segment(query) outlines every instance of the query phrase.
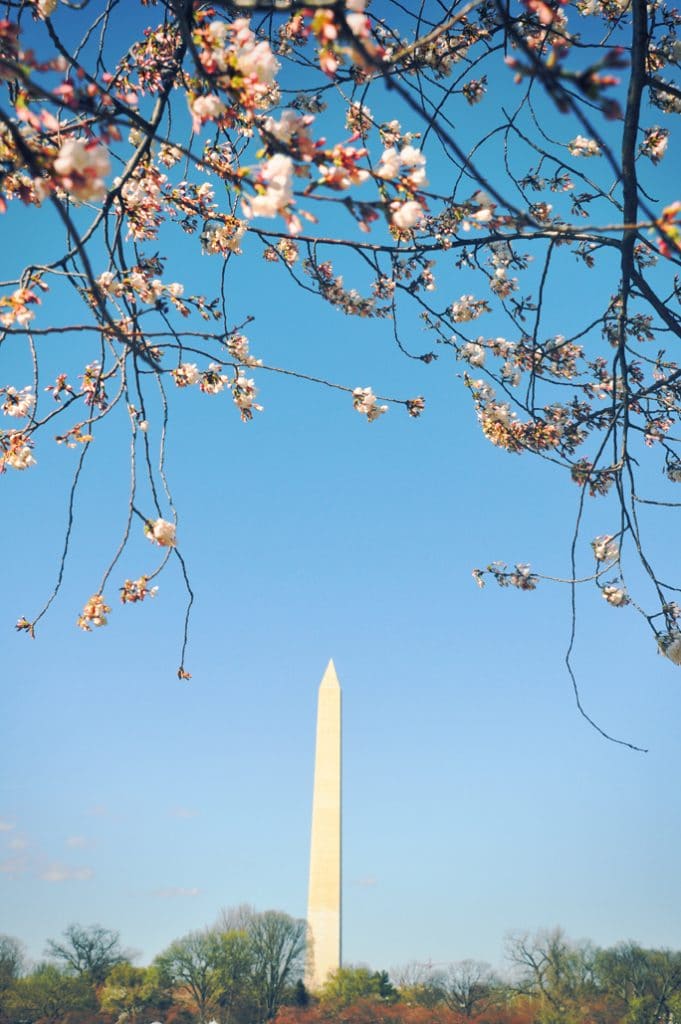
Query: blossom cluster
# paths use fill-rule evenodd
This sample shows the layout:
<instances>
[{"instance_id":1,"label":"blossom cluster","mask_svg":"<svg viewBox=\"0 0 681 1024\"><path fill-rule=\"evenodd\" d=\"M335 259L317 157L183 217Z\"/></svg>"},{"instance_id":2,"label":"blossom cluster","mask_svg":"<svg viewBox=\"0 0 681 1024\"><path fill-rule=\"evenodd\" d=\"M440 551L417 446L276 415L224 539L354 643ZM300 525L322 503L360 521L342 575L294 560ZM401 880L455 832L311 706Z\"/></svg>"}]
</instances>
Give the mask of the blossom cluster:
<instances>
[{"instance_id":1,"label":"blossom cluster","mask_svg":"<svg viewBox=\"0 0 681 1024\"><path fill-rule=\"evenodd\" d=\"M218 19L211 20L208 10L197 26L194 40L203 70L216 87L223 90L246 111L251 112L268 107L276 98L275 80L279 65L267 40L258 40L247 19L240 18L231 23ZM227 106L216 93L189 97L195 132L207 121L219 120L228 113Z\"/></svg>"},{"instance_id":2,"label":"blossom cluster","mask_svg":"<svg viewBox=\"0 0 681 1024\"><path fill-rule=\"evenodd\" d=\"M205 371L200 371L195 363L183 362L171 372L177 386L183 388L198 384L201 391L206 394L217 395L227 387L231 390L233 401L238 407L242 421L252 420L254 411L262 411L263 407L256 402L257 390L254 380L246 378L238 368L232 378L222 372L222 365L212 362ZM249 366L260 366L262 362L251 356L248 350L248 342L245 336L236 334L227 339L227 348L237 363Z\"/></svg>"},{"instance_id":3,"label":"blossom cluster","mask_svg":"<svg viewBox=\"0 0 681 1024\"><path fill-rule=\"evenodd\" d=\"M0 473L5 471L7 467L17 470L24 470L37 463L32 453L33 443L30 437L21 431L10 430L12 431L0 431Z\"/></svg>"},{"instance_id":4,"label":"blossom cluster","mask_svg":"<svg viewBox=\"0 0 681 1024\"><path fill-rule=\"evenodd\" d=\"M149 577L144 575L134 580L126 579L123 585L120 589L120 598L122 603L126 604L139 602L148 597L154 598L158 591L158 586L148 587Z\"/></svg>"},{"instance_id":5,"label":"blossom cluster","mask_svg":"<svg viewBox=\"0 0 681 1024\"><path fill-rule=\"evenodd\" d=\"M146 537L155 544L162 547L174 547L176 543L176 528L174 524L160 517L154 520L147 520L144 525L144 532Z\"/></svg>"},{"instance_id":6,"label":"blossom cluster","mask_svg":"<svg viewBox=\"0 0 681 1024\"><path fill-rule=\"evenodd\" d=\"M595 558L597 562L611 562L619 560L620 554L619 544L612 535L603 535L596 538L591 542Z\"/></svg>"},{"instance_id":7,"label":"blossom cluster","mask_svg":"<svg viewBox=\"0 0 681 1024\"><path fill-rule=\"evenodd\" d=\"M489 303L485 300L476 299L473 295L462 295L458 301L452 303L449 310L452 320L457 323L469 322L478 318L483 314L490 311Z\"/></svg>"},{"instance_id":8,"label":"blossom cluster","mask_svg":"<svg viewBox=\"0 0 681 1024\"><path fill-rule=\"evenodd\" d=\"M102 594L94 594L86 603L81 614L77 620L78 627L87 632L91 632L93 627L97 628L107 625L108 620L107 615L112 609L107 605Z\"/></svg>"},{"instance_id":9,"label":"blossom cluster","mask_svg":"<svg viewBox=\"0 0 681 1024\"><path fill-rule=\"evenodd\" d=\"M110 172L110 162L107 148L97 141L81 138L69 138L62 145L53 165L53 181L67 191L72 198L80 202L89 201L97 202L103 199L107 190L105 179Z\"/></svg>"},{"instance_id":10,"label":"blossom cluster","mask_svg":"<svg viewBox=\"0 0 681 1024\"><path fill-rule=\"evenodd\" d=\"M378 400L370 387L362 388L358 387L352 391L353 405L356 410L367 418L368 422L373 422L389 410L387 405L378 405Z\"/></svg>"},{"instance_id":11,"label":"blossom cluster","mask_svg":"<svg viewBox=\"0 0 681 1024\"><path fill-rule=\"evenodd\" d=\"M478 586L482 589L485 585L485 575L490 575L500 587L512 586L519 590L530 591L536 589L539 582L539 577L533 573L529 564L525 563L518 563L511 569L503 562L496 561L488 565L485 570L477 568L472 571L473 578Z\"/></svg>"},{"instance_id":12,"label":"blossom cluster","mask_svg":"<svg viewBox=\"0 0 681 1024\"><path fill-rule=\"evenodd\" d=\"M0 388L0 396L4 395L4 399L2 403L2 410L5 415L15 418L22 418L29 417L33 411L36 399L32 386L27 386L19 391L11 385L4 388Z\"/></svg>"}]
</instances>

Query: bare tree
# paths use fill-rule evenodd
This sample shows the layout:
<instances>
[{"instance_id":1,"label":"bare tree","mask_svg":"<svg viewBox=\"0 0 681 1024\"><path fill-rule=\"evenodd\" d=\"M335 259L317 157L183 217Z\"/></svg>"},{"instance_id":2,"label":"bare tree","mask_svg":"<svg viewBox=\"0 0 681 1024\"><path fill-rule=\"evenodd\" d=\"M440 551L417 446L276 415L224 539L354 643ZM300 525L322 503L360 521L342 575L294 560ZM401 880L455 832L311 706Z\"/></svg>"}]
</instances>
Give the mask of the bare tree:
<instances>
[{"instance_id":1,"label":"bare tree","mask_svg":"<svg viewBox=\"0 0 681 1024\"><path fill-rule=\"evenodd\" d=\"M441 977L440 988L443 1000L449 1008L456 1011L469 1018L488 1009L499 997L501 982L488 963L468 959L451 964Z\"/></svg>"},{"instance_id":2,"label":"bare tree","mask_svg":"<svg viewBox=\"0 0 681 1024\"><path fill-rule=\"evenodd\" d=\"M532 936L525 934L510 937L507 944L507 956L518 972L518 987L522 992L539 997L542 1003L542 1021L546 1024L567 1024L584 1018L584 1008L597 991L595 972L596 950L589 942L573 943L568 940L562 930L558 928L550 931L541 931Z\"/></svg>"},{"instance_id":3,"label":"bare tree","mask_svg":"<svg viewBox=\"0 0 681 1024\"><path fill-rule=\"evenodd\" d=\"M96 925L85 927L73 923L66 928L61 941L49 940L46 947L46 954L64 964L69 971L78 976L87 978L94 984L102 983L113 966L129 959L131 954L121 947L119 932Z\"/></svg>"}]
</instances>

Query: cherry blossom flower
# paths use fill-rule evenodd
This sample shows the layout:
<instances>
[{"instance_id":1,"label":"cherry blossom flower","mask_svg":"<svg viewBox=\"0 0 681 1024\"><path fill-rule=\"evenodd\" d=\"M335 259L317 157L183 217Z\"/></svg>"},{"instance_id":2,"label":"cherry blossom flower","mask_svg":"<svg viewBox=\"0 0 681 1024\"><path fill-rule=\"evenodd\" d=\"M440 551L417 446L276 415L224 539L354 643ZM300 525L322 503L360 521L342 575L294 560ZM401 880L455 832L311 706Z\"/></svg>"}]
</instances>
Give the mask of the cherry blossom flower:
<instances>
[{"instance_id":1,"label":"cherry blossom flower","mask_svg":"<svg viewBox=\"0 0 681 1024\"><path fill-rule=\"evenodd\" d=\"M112 296L119 296L123 290L123 285L116 280L116 275L110 271L104 271L96 278L96 282L100 289L105 293Z\"/></svg>"},{"instance_id":2,"label":"cherry blossom flower","mask_svg":"<svg viewBox=\"0 0 681 1024\"><path fill-rule=\"evenodd\" d=\"M354 389L352 393L354 408L361 414L366 416L368 422L372 422L388 411L388 405L378 405L376 397L370 387L363 388L359 387Z\"/></svg>"},{"instance_id":3,"label":"cherry blossom flower","mask_svg":"<svg viewBox=\"0 0 681 1024\"><path fill-rule=\"evenodd\" d=\"M35 405L35 397L32 387L28 386L19 391L15 388L11 386L0 390L0 394L4 390L5 398L2 407L3 414L13 417L18 418L26 417L30 415Z\"/></svg>"},{"instance_id":4,"label":"cherry blossom flower","mask_svg":"<svg viewBox=\"0 0 681 1024\"><path fill-rule=\"evenodd\" d=\"M595 538L591 543L595 557L598 562L608 562L618 560L620 553L619 545L614 539L612 535L604 535Z\"/></svg>"},{"instance_id":5,"label":"cherry blossom flower","mask_svg":"<svg viewBox=\"0 0 681 1024\"><path fill-rule=\"evenodd\" d=\"M9 307L9 311L0 315L0 324L8 328L15 322L25 328L35 317L33 310L29 309L29 305L40 304L40 300L33 291L27 288L18 288L10 296L0 299L0 308Z\"/></svg>"},{"instance_id":6,"label":"cherry blossom flower","mask_svg":"<svg viewBox=\"0 0 681 1024\"><path fill-rule=\"evenodd\" d=\"M130 603L135 603L143 600L147 597L154 598L158 592L158 586L148 587L149 578L143 574L140 578L134 580L126 579L123 585L120 589L121 602L125 604Z\"/></svg>"},{"instance_id":7,"label":"cherry blossom flower","mask_svg":"<svg viewBox=\"0 0 681 1024\"><path fill-rule=\"evenodd\" d=\"M187 387L197 383L201 379L201 374L195 363L180 363L180 365L171 371L176 385L181 388Z\"/></svg>"},{"instance_id":8,"label":"cherry blossom flower","mask_svg":"<svg viewBox=\"0 0 681 1024\"><path fill-rule=\"evenodd\" d=\"M209 94L204 96L199 96L191 101L190 106L192 117L192 122L194 131L199 131L202 125L208 121L219 120L226 112L226 108L224 104L216 94Z\"/></svg>"},{"instance_id":9,"label":"cherry blossom flower","mask_svg":"<svg viewBox=\"0 0 681 1024\"><path fill-rule=\"evenodd\" d=\"M490 311L489 304L484 300L478 300L472 295L462 295L458 301L453 303L450 308L450 314L454 322L468 322L476 319L484 313Z\"/></svg>"},{"instance_id":10,"label":"cherry blossom flower","mask_svg":"<svg viewBox=\"0 0 681 1024\"><path fill-rule=\"evenodd\" d=\"M268 40L257 41L254 33L248 29L248 21L244 19L239 19L230 26L235 33L235 41L241 45L236 54L236 58L239 69L245 77L250 77L256 85L272 85L280 66L271 49ZM257 90L258 99L262 98L262 90Z\"/></svg>"},{"instance_id":11,"label":"cherry blossom flower","mask_svg":"<svg viewBox=\"0 0 681 1024\"><path fill-rule=\"evenodd\" d=\"M410 200L403 203L396 201L390 204L390 215L391 223L396 227L402 230L408 230L417 227L423 222L425 215L422 205L418 202L414 200Z\"/></svg>"},{"instance_id":12,"label":"cherry blossom flower","mask_svg":"<svg viewBox=\"0 0 681 1024\"><path fill-rule=\"evenodd\" d=\"M10 431L4 434L0 434L0 472L8 466L13 469L22 471L37 463L31 452L32 444L30 439L20 431Z\"/></svg>"},{"instance_id":13,"label":"cherry blossom flower","mask_svg":"<svg viewBox=\"0 0 681 1024\"><path fill-rule=\"evenodd\" d=\"M120 203L125 211L128 225L128 236L140 241L155 238L161 220L162 190L168 179L153 164L147 163L137 168L135 172L122 186L118 203ZM114 182L114 186L121 186L121 181L117 178Z\"/></svg>"},{"instance_id":14,"label":"cherry blossom flower","mask_svg":"<svg viewBox=\"0 0 681 1024\"><path fill-rule=\"evenodd\" d=\"M252 419L253 411L262 411L263 407L255 402L255 398L257 394L257 388L253 379L248 379L238 372L231 384L231 388L234 402L240 410L241 419L245 422Z\"/></svg>"},{"instance_id":15,"label":"cherry blossom flower","mask_svg":"<svg viewBox=\"0 0 681 1024\"><path fill-rule=\"evenodd\" d=\"M306 115L292 109L285 109L281 114L280 120L276 120L272 117L265 118L262 124L263 131L288 148L295 148L298 157L306 161L311 161L316 147L308 132L308 127L314 120L313 115Z\"/></svg>"},{"instance_id":16,"label":"cherry blossom flower","mask_svg":"<svg viewBox=\"0 0 681 1024\"><path fill-rule=\"evenodd\" d=\"M103 145L80 138L69 138L62 145L53 165L53 169L57 182L75 199L81 201L93 200L97 201L103 199L107 191L104 179L110 172L110 162L107 150Z\"/></svg>"},{"instance_id":17,"label":"cherry blossom flower","mask_svg":"<svg viewBox=\"0 0 681 1024\"><path fill-rule=\"evenodd\" d=\"M163 143L160 148L158 158L160 163L169 168L173 166L182 159L182 151L179 147Z\"/></svg>"},{"instance_id":18,"label":"cherry blossom flower","mask_svg":"<svg viewBox=\"0 0 681 1024\"><path fill-rule=\"evenodd\" d=\"M346 20L349 27L355 36L366 39L370 33L370 23L368 18L362 13L346 13Z\"/></svg>"},{"instance_id":19,"label":"cherry blossom flower","mask_svg":"<svg viewBox=\"0 0 681 1024\"><path fill-rule=\"evenodd\" d=\"M238 218L228 216L223 223L213 228L207 229L202 236L202 240L205 252L212 254L226 255L230 253L241 254L240 243L247 229L246 223Z\"/></svg>"},{"instance_id":20,"label":"cherry blossom flower","mask_svg":"<svg viewBox=\"0 0 681 1024\"><path fill-rule=\"evenodd\" d=\"M249 353L249 343L247 337L242 334L233 334L226 340L227 348L231 356L241 365L255 367L262 366L262 360L256 358Z\"/></svg>"},{"instance_id":21,"label":"cherry blossom flower","mask_svg":"<svg viewBox=\"0 0 681 1024\"><path fill-rule=\"evenodd\" d=\"M111 611L110 607L106 604L102 594L94 594L86 603L81 614L77 620L77 625L83 630L88 632L92 631L92 627L101 627L106 625L108 621L106 616Z\"/></svg>"},{"instance_id":22,"label":"cherry blossom flower","mask_svg":"<svg viewBox=\"0 0 681 1024\"><path fill-rule=\"evenodd\" d=\"M276 252L287 265L292 265L297 261L299 254L299 250L297 245L291 238L284 238L279 241L276 248Z\"/></svg>"},{"instance_id":23,"label":"cherry blossom flower","mask_svg":"<svg viewBox=\"0 0 681 1024\"><path fill-rule=\"evenodd\" d=\"M640 152L644 155L650 158L653 164L658 164L665 154L667 149L669 137L669 130L656 126L646 130L644 140L641 144L640 148Z\"/></svg>"},{"instance_id":24,"label":"cherry blossom flower","mask_svg":"<svg viewBox=\"0 0 681 1024\"><path fill-rule=\"evenodd\" d=\"M593 157L601 155L601 150L599 145L593 140L580 135L578 135L568 143L568 150L573 156L580 157Z\"/></svg>"},{"instance_id":25,"label":"cherry blossom flower","mask_svg":"<svg viewBox=\"0 0 681 1024\"><path fill-rule=\"evenodd\" d=\"M500 298L505 298L518 289L518 277L508 278L506 267L497 267L490 281L490 289Z\"/></svg>"},{"instance_id":26,"label":"cherry blossom flower","mask_svg":"<svg viewBox=\"0 0 681 1024\"><path fill-rule=\"evenodd\" d=\"M267 40L258 41L246 18L240 18L229 24L219 20L211 21L198 32L203 45L198 55L205 71L214 78L221 87L230 90L245 108L263 107L268 105L275 86L275 78L280 65L276 59Z\"/></svg>"},{"instance_id":27,"label":"cherry blossom flower","mask_svg":"<svg viewBox=\"0 0 681 1024\"><path fill-rule=\"evenodd\" d=\"M242 197L242 205L245 215L249 218L259 216L270 218L286 210L292 202L293 198L292 186L293 168L293 160L288 156L281 154L276 154L261 165L256 179L259 187L255 195Z\"/></svg>"},{"instance_id":28,"label":"cherry blossom flower","mask_svg":"<svg viewBox=\"0 0 681 1024\"><path fill-rule=\"evenodd\" d=\"M681 632L673 631L658 637L658 643L659 651L676 665L681 665Z\"/></svg>"},{"instance_id":29,"label":"cherry blossom flower","mask_svg":"<svg viewBox=\"0 0 681 1024\"><path fill-rule=\"evenodd\" d=\"M425 174L426 156L422 151L411 145L405 145L399 153L401 164L409 170L407 177L410 187L417 188L427 185L427 180Z\"/></svg>"},{"instance_id":30,"label":"cherry blossom flower","mask_svg":"<svg viewBox=\"0 0 681 1024\"><path fill-rule=\"evenodd\" d=\"M154 543L162 547L174 547L176 543L176 528L174 524L161 518L157 518L159 519L146 521L144 527L145 536Z\"/></svg>"},{"instance_id":31,"label":"cherry blossom flower","mask_svg":"<svg viewBox=\"0 0 681 1024\"><path fill-rule=\"evenodd\" d=\"M483 346L476 342L467 342L461 348L459 352L459 358L466 360L471 366L480 367L484 365L485 359L485 350Z\"/></svg>"},{"instance_id":32,"label":"cherry blossom flower","mask_svg":"<svg viewBox=\"0 0 681 1024\"><path fill-rule=\"evenodd\" d=\"M399 173L401 163L398 151L394 146L388 148L382 153L379 165L375 172L378 177L388 180L394 179Z\"/></svg>"},{"instance_id":33,"label":"cherry blossom flower","mask_svg":"<svg viewBox=\"0 0 681 1024\"><path fill-rule=\"evenodd\" d=\"M373 118L370 108L358 101L352 101L349 106L346 116L346 127L360 137L365 138L373 124Z\"/></svg>"},{"instance_id":34,"label":"cherry blossom flower","mask_svg":"<svg viewBox=\"0 0 681 1024\"><path fill-rule=\"evenodd\" d=\"M213 395L220 393L229 382L229 378L221 373L222 367L216 363L211 363L206 371L202 373L199 385L201 391L206 394Z\"/></svg>"},{"instance_id":35,"label":"cherry blossom flower","mask_svg":"<svg viewBox=\"0 0 681 1024\"><path fill-rule=\"evenodd\" d=\"M337 190L345 190L354 185L361 184L369 178L368 170L357 167L357 160L365 156L367 152L365 148L359 149L338 145L326 154L331 164L323 163L319 165L320 177L320 183Z\"/></svg>"},{"instance_id":36,"label":"cherry blossom flower","mask_svg":"<svg viewBox=\"0 0 681 1024\"><path fill-rule=\"evenodd\" d=\"M611 584L604 587L602 591L603 598L610 604L615 607L622 607L630 603L630 599L625 588Z\"/></svg>"},{"instance_id":37,"label":"cherry blossom flower","mask_svg":"<svg viewBox=\"0 0 681 1024\"><path fill-rule=\"evenodd\" d=\"M86 366L82 378L82 390L86 404L102 408L106 408L107 397L102 378L102 368L100 362L96 360Z\"/></svg>"},{"instance_id":38,"label":"cherry blossom flower","mask_svg":"<svg viewBox=\"0 0 681 1024\"><path fill-rule=\"evenodd\" d=\"M377 177L387 180L394 180L404 168L403 175L406 183L410 189L415 190L427 184L425 173L426 157L420 150L411 145L405 145L399 152L395 146L388 147L382 154L380 161L375 173Z\"/></svg>"},{"instance_id":39,"label":"cherry blossom flower","mask_svg":"<svg viewBox=\"0 0 681 1024\"><path fill-rule=\"evenodd\" d=\"M520 563L515 566L515 570L509 574L508 579L509 584L521 590L535 590L538 582L538 577L532 573L530 564Z\"/></svg>"}]
</instances>

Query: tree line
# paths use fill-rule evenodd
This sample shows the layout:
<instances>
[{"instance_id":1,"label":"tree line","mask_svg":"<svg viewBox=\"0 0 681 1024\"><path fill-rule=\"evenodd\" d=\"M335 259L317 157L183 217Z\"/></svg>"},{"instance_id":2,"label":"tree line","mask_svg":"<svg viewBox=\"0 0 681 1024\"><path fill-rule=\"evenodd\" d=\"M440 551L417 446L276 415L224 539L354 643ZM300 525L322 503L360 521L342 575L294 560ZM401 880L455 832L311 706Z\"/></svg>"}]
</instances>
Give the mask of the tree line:
<instances>
[{"instance_id":1,"label":"tree line","mask_svg":"<svg viewBox=\"0 0 681 1024\"><path fill-rule=\"evenodd\" d=\"M45 961L29 966L20 941L10 936L0 936L0 1024L151 1024L259 1024L276 1018L277 1024L676 1024L681 1018L681 952L667 949L647 949L630 940L605 949L568 939L560 929L510 937L507 946L508 969L503 975L488 964L471 959L443 965L416 962L388 971L346 965L331 975L320 992L308 993L303 978L307 931L305 922L278 911L255 912L251 907L223 911L215 926L191 932L171 943L149 966L135 967L133 952L122 947L118 932L98 926L69 925L60 939L47 942Z\"/></svg>"}]
</instances>

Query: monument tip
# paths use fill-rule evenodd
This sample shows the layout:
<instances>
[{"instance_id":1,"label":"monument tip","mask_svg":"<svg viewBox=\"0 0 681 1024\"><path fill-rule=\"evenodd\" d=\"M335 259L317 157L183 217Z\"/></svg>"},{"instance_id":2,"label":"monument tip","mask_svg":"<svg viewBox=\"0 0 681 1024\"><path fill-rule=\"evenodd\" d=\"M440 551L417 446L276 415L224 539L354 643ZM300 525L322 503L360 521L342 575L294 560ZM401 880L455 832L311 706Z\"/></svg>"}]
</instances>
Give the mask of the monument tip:
<instances>
[{"instance_id":1,"label":"monument tip","mask_svg":"<svg viewBox=\"0 0 681 1024\"><path fill-rule=\"evenodd\" d=\"M340 684L337 676L333 659L330 659L325 670L320 686L326 688L338 688Z\"/></svg>"}]
</instances>

